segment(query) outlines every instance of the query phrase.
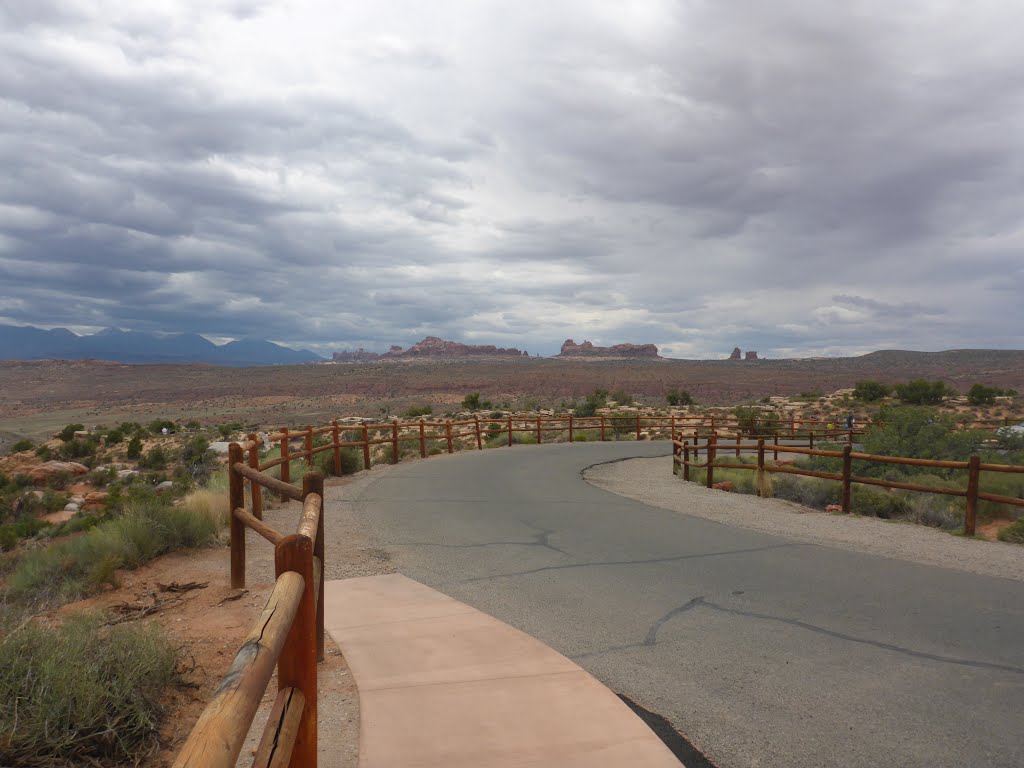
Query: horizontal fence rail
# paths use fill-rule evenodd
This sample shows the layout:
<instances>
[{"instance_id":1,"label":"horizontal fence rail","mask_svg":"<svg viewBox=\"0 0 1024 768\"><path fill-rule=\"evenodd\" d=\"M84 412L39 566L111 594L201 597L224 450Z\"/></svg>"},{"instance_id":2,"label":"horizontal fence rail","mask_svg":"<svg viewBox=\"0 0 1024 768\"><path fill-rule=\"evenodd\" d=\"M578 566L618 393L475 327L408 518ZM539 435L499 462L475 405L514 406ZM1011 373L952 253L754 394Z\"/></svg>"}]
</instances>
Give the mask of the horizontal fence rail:
<instances>
[{"instance_id":1,"label":"horizontal fence rail","mask_svg":"<svg viewBox=\"0 0 1024 768\"><path fill-rule=\"evenodd\" d=\"M977 503L980 499L1024 508L1024 499L987 493L979 489L981 472L1024 473L1024 466L982 463L976 454L967 461L956 461L875 455L853 451L849 443L841 451L814 449L812 437L807 447L780 443L777 435L769 445L762 437L756 443L722 442L714 435L707 437L702 446L696 437L692 442L680 431L673 439L673 470L682 469L683 480L690 480L690 468L705 469L705 483L708 488L714 487L714 469L719 468L755 471L758 475L757 494L761 496L761 478L767 473L783 473L837 481L841 483L841 506L844 513L851 512L851 486L855 484L869 485L883 488L961 497L966 499L964 533L971 536L976 533ZM855 475L851 472L854 460L875 463L967 471L966 487L962 489L927 486L913 483ZM799 455L842 459L842 473L827 472L777 463L779 452ZM756 464L722 461L717 458L720 453L733 453L737 458L743 453L757 453ZM767 453L773 454L773 464L765 460ZM701 449L706 457L702 463L698 461Z\"/></svg>"}]
</instances>

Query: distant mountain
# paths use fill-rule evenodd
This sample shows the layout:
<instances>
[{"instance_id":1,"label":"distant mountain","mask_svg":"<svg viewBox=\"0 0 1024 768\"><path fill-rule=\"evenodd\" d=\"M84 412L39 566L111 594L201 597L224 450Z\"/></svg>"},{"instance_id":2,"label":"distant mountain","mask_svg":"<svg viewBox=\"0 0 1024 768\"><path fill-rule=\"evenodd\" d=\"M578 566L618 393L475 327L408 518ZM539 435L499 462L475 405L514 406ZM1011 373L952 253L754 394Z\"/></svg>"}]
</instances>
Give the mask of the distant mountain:
<instances>
[{"instance_id":1,"label":"distant mountain","mask_svg":"<svg viewBox=\"0 0 1024 768\"><path fill-rule=\"evenodd\" d=\"M296 350L263 340L244 339L217 346L198 334L158 334L109 328L92 335L79 336L64 328L48 330L27 326L0 325L0 359L32 360L51 359L94 359L130 363L206 363L237 367L318 362L324 359L309 350Z\"/></svg>"}]
</instances>

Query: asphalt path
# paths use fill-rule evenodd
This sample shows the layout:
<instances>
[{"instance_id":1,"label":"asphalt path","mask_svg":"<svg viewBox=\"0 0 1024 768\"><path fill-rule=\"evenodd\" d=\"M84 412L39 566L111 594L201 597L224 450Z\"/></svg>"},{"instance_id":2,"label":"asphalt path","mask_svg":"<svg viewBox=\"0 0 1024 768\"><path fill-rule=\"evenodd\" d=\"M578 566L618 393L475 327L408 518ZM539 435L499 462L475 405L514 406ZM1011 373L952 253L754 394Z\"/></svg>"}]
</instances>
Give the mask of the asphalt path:
<instances>
[{"instance_id":1,"label":"asphalt path","mask_svg":"<svg viewBox=\"0 0 1024 768\"><path fill-rule=\"evenodd\" d=\"M354 500L356 517L369 531L373 544L390 552L399 571L518 627L570 657L611 688L663 716L721 768L745 766L1024 766L1024 584L786 539L648 506L595 488L581 478L582 468L626 457L665 455L665 471L670 473L669 444L624 442L521 446L444 456L397 466L361 485Z\"/></svg>"}]
</instances>

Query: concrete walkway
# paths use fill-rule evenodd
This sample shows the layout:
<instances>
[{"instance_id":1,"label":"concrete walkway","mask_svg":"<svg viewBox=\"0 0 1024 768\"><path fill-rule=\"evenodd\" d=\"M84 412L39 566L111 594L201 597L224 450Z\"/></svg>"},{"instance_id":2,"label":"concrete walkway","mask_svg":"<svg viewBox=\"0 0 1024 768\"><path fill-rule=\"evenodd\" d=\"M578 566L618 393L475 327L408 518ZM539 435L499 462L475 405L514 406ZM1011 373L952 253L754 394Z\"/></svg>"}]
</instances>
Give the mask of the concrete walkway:
<instances>
[{"instance_id":1,"label":"concrete walkway","mask_svg":"<svg viewBox=\"0 0 1024 768\"><path fill-rule=\"evenodd\" d=\"M678 768L679 762L657 737L613 693L577 665L539 641L467 605L398 574L326 582L325 587L325 629L341 648L358 685L361 705L360 764L366 768L419 766L550 766L559 768L621 766Z\"/></svg>"}]
</instances>

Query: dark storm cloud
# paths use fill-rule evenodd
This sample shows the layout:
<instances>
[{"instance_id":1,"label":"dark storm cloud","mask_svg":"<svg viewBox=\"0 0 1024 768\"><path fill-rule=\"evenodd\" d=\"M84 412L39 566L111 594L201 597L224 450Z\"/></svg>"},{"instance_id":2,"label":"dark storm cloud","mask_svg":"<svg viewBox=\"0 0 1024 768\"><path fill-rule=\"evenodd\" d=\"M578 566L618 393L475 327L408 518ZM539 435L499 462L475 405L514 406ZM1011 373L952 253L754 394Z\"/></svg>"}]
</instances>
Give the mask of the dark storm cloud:
<instances>
[{"instance_id":1,"label":"dark storm cloud","mask_svg":"<svg viewBox=\"0 0 1024 768\"><path fill-rule=\"evenodd\" d=\"M321 348L409 344L426 334L553 352L566 336L603 343L652 341L681 356L722 356L736 344L768 355L861 352L877 347L1021 346L1021 290L1024 55L1016 39L1024 12L1010 3L982 2L956 9L936 2L829 4L805 2L559 2L539 13L512 3L399 4L386 10L314 0L246 1L139 8L113 3L12 3L0 11L0 322L193 331L219 336L257 335Z\"/></svg>"}]
</instances>

